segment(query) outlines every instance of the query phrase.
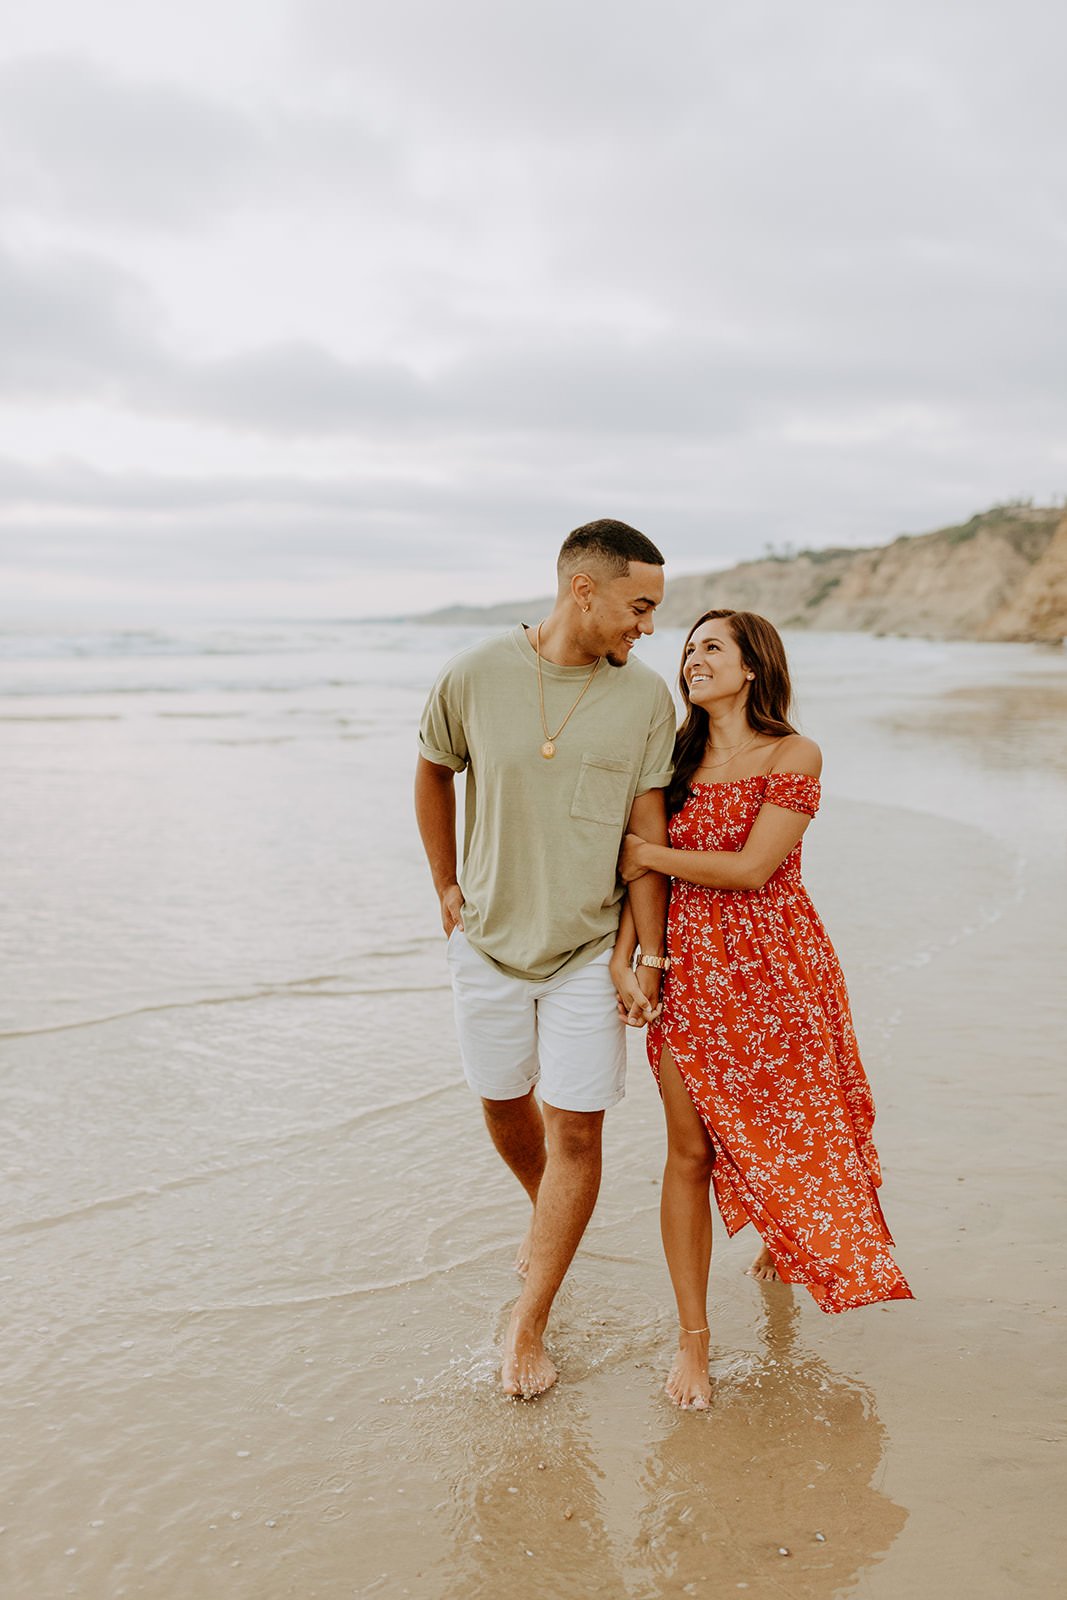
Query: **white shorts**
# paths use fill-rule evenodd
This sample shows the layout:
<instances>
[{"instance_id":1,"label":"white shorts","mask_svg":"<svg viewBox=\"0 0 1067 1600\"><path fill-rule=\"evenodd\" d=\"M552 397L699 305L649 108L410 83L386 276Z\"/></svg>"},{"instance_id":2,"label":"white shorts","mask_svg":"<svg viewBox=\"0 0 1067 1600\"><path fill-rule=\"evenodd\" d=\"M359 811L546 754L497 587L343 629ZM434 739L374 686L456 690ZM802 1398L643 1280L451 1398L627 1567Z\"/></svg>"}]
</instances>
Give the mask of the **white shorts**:
<instances>
[{"instance_id":1,"label":"white shorts","mask_svg":"<svg viewBox=\"0 0 1067 1600\"><path fill-rule=\"evenodd\" d=\"M556 1109L580 1112L602 1111L618 1103L625 1096L626 1028L616 1009L616 997L609 971L610 950L564 976L540 982L512 978L502 973L475 951L458 927L449 937L447 955L453 986L457 1032L465 1076L472 1090L485 1100L519 1099L538 1084L543 1101Z\"/></svg>"}]
</instances>

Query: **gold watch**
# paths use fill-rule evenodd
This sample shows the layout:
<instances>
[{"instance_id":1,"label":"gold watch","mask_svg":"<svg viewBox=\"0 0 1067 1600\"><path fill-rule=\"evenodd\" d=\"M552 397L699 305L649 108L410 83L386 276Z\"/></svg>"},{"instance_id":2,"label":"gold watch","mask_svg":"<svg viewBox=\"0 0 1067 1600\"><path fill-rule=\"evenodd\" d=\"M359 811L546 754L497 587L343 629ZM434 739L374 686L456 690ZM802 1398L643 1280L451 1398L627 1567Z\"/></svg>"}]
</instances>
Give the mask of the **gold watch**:
<instances>
[{"instance_id":1,"label":"gold watch","mask_svg":"<svg viewBox=\"0 0 1067 1600\"><path fill-rule=\"evenodd\" d=\"M643 966L660 970L665 973L670 970L671 962L669 956L654 956L642 954L638 958L637 965Z\"/></svg>"}]
</instances>

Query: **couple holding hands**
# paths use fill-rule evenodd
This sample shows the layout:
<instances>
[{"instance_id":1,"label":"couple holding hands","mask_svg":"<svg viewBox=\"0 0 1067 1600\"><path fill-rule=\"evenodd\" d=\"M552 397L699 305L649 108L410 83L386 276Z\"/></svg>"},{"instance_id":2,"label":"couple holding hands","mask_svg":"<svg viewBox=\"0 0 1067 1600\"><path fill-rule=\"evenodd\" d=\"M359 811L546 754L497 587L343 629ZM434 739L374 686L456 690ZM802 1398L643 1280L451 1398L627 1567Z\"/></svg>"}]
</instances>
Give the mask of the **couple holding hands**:
<instances>
[{"instance_id":1,"label":"couple holding hands","mask_svg":"<svg viewBox=\"0 0 1067 1600\"><path fill-rule=\"evenodd\" d=\"M662 1237L679 1316L679 1346L665 1388L680 1407L709 1406L707 1290L712 1246L711 1187L729 1235L752 1221L764 1242L751 1275L804 1284L827 1313L909 1296L877 1198L880 1172L871 1133L874 1111L837 958L800 878L801 839L819 803L820 752L788 721L791 693L785 652L775 627L754 613L718 610L698 618L685 641L678 685L686 713L680 727L664 680L630 655L663 599L663 557L651 540L623 523L603 519L574 530L560 548L556 603L545 621L478 644L448 663L430 694L420 728L415 813L442 910L461 1057L495 1147L531 1199L532 1221L515 1262L526 1281L509 1320L500 1375L504 1393L530 1398L550 1388L559 1374L543 1342L551 1306L594 1208L600 1183L602 1117L624 1095L625 1025L643 1026L666 1117L667 1151L661 1198ZM455 776L466 773L462 866L457 867Z\"/></svg>"}]
</instances>

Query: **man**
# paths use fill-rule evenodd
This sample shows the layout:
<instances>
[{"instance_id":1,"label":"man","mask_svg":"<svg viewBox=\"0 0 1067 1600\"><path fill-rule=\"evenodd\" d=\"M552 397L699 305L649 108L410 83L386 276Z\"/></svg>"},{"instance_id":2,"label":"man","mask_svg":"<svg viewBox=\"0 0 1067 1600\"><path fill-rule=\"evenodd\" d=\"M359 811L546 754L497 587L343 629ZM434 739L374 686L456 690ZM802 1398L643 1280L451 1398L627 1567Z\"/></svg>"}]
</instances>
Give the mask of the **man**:
<instances>
[{"instance_id":1,"label":"man","mask_svg":"<svg viewBox=\"0 0 1067 1600\"><path fill-rule=\"evenodd\" d=\"M650 873L629 890L643 963L619 980L618 1005L609 967L623 893L615 865L626 830L666 841L664 789L669 781L675 729L674 707L665 683L629 653L642 635L651 635L664 587L662 554L645 536L621 522L601 519L574 530L559 551L557 599L549 618L472 647L449 663L430 694L421 724L415 814L441 906L464 1074L479 1097L493 1144L534 1204L532 1224L515 1265L527 1278L508 1325L501 1373L504 1392L528 1398L551 1387L558 1374L542 1343L549 1311L595 1205L600 1184L603 1113L624 1095L625 1047L623 1012L636 1025L655 1010L662 970L667 881ZM466 771L464 855L457 875L454 776Z\"/></svg>"}]
</instances>

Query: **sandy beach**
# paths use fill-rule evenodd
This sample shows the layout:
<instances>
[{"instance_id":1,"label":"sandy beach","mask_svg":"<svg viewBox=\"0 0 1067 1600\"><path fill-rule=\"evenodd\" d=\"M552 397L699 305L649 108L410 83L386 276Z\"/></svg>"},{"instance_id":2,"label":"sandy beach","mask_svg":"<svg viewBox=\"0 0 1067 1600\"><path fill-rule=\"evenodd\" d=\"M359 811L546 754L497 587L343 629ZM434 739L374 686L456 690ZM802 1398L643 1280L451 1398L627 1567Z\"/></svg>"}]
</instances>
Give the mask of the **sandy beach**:
<instances>
[{"instance_id":1,"label":"sandy beach","mask_svg":"<svg viewBox=\"0 0 1067 1600\"><path fill-rule=\"evenodd\" d=\"M458 1068L440 936L408 805L415 720L433 671L464 638L380 626L360 634L321 630L67 645L6 638L0 711L9 760L0 813L3 861L2 1160L5 1306L0 1578L12 1598L282 1600L701 1596L987 1600L1061 1593L1065 1338L1063 1050L1067 660L1059 650L848 638L791 640L803 726L826 751L825 804L806 841L806 879L843 961L876 1100L885 1210L916 1300L827 1318L802 1292L745 1278L755 1236L717 1237L712 1273L712 1410L678 1414L661 1393L675 1323L657 1231L663 1119L640 1041L633 1038L627 1101L608 1118L602 1199L558 1304L551 1341L562 1381L536 1404L504 1401L495 1384L496 1341L516 1288L509 1261L525 1220L520 1194L494 1157ZM672 677L678 639L661 633L645 658Z\"/></svg>"}]
</instances>

